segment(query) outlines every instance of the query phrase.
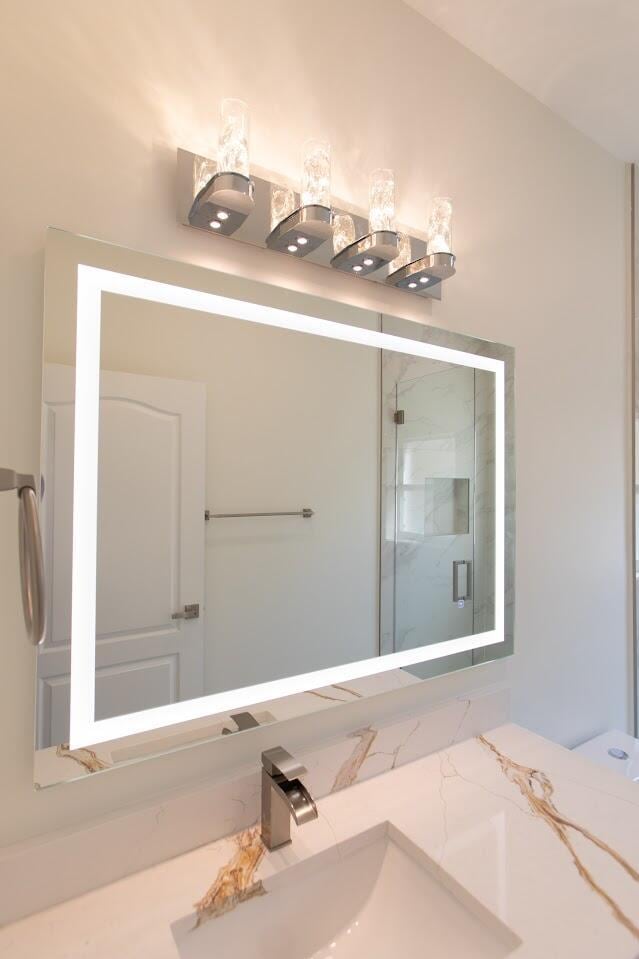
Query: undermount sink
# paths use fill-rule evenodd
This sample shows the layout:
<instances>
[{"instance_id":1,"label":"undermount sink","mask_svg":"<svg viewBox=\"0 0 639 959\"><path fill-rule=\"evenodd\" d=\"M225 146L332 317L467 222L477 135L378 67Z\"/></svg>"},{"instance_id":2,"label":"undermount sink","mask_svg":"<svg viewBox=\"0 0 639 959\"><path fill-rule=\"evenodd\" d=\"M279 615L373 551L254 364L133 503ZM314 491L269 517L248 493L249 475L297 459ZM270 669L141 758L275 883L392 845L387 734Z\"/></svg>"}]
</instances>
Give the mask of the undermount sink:
<instances>
[{"instance_id":1,"label":"undermount sink","mask_svg":"<svg viewBox=\"0 0 639 959\"><path fill-rule=\"evenodd\" d=\"M285 869L264 882L265 894L236 906L234 910L195 928L192 920L182 920L172 927L181 959L201 959L212 956L237 956L243 959L323 959L388 959L395 956L437 959L501 959L510 955L521 942L498 918L492 915L391 824L384 824L341 845Z\"/></svg>"}]
</instances>

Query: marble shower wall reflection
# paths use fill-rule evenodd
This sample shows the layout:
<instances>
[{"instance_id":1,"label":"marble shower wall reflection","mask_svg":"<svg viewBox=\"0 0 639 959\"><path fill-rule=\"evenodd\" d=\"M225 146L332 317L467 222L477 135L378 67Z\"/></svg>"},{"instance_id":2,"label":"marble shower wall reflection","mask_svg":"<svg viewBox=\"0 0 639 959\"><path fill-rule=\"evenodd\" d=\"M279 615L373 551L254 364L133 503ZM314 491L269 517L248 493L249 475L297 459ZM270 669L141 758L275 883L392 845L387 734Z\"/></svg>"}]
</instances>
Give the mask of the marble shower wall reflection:
<instances>
[{"instance_id":1,"label":"marble shower wall reflection","mask_svg":"<svg viewBox=\"0 0 639 959\"><path fill-rule=\"evenodd\" d=\"M494 376L485 371L475 370L474 376L475 382L475 482L474 523L475 541L473 613L475 634L494 628L495 612L494 570L495 562L495 408Z\"/></svg>"},{"instance_id":2,"label":"marble shower wall reflection","mask_svg":"<svg viewBox=\"0 0 639 959\"><path fill-rule=\"evenodd\" d=\"M495 379L493 373L395 353L383 353L382 360L380 635L383 654L423 644L480 633L493 628L495 619L494 577L495 573ZM505 643L410 667L415 676L426 678L510 654L513 647L514 594L514 352L511 348L407 322L394 317L382 316L382 331L504 360L506 376L506 462ZM453 560L470 561L471 598L460 605L453 602ZM467 527L465 521L461 482L468 483Z\"/></svg>"}]
</instances>

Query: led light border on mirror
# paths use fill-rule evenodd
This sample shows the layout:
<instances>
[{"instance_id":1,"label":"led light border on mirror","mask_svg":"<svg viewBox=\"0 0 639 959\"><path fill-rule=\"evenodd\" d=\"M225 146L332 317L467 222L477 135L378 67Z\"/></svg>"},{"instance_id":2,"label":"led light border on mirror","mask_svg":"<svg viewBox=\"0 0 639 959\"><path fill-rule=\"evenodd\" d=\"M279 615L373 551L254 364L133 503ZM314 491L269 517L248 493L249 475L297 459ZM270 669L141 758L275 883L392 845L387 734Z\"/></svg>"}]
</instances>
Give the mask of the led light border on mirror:
<instances>
[{"instance_id":1,"label":"led light border on mirror","mask_svg":"<svg viewBox=\"0 0 639 959\"><path fill-rule=\"evenodd\" d=\"M214 294L85 265L78 264L72 573L72 613L70 747L74 749L235 709L324 686L339 683L503 642L504 638L505 387L504 362L500 360ZM95 721L95 643L99 393L101 308L102 292L110 293L300 332L493 372L495 376L495 428L496 432L495 499L495 629L480 634L312 672L102 720Z\"/></svg>"}]
</instances>

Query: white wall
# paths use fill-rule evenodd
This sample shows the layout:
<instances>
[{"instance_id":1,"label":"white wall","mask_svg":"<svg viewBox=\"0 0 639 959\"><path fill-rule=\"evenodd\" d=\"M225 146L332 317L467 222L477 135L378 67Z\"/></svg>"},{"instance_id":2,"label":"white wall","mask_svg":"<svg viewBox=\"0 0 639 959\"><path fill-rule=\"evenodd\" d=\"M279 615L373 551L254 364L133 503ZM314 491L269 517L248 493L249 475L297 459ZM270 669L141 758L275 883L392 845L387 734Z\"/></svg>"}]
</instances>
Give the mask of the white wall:
<instances>
[{"instance_id":1,"label":"white wall","mask_svg":"<svg viewBox=\"0 0 639 959\"><path fill-rule=\"evenodd\" d=\"M446 285L443 303L432 307L346 277L331 277L336 298L511 344L517 349L517 478L518 484L517 655L508 668L503 663L440 680L277 730L287 745L327 735L356 716L364 721L488 680L510 669L517 721L568 744L607 726L626 726L628 715L627 444L625 178L623 166L405 6L386 0L308 4L285 1L214 6L207 0L110 0L67 0L63 6L35 0L26 5L4 3L0 11L0 115L3 119L3 148L0 158L0 240L2 276L0 439L3 465L35 471L38 466L43 230L50 224L134 247L324 294L325 272L177 227L174 208L175 149L212 150L219 97L233 94L250 102L253 120L252 154L258 164L296 176L301 142L309 135L327 136L333 144L335 191L365 205L368 169L389 164L397 173L400 219L421 224L427 211L427 194L443 192L455 197L458 276ZM225 775L232 764L252 760L272 732L218 744L116 772L75 786L33 794L31 765L34 656L24 639L18 595L15 497L0 499L0 608L3 612L3 667L0 673L0 766L3 782L2 835L7 841L69 826L205 775Z\"/></svg>"}]
</instances>

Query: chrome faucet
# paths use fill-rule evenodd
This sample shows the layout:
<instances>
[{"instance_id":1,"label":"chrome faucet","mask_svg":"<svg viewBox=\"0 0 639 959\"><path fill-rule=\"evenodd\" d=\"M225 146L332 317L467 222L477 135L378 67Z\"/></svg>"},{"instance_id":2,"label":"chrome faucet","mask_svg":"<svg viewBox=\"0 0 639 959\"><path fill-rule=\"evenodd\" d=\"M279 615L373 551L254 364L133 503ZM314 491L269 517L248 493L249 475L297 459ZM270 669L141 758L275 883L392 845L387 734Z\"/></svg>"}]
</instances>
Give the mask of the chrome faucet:
<instances>
[{"instance_id":1,"label":"chrome faucet","mask_svg":"<svg viewBox=\"0 0 639 959\"><path fill-rule=\"evenodd\" d=\"M261 824L261 835L264 845L270 850L275 850L291 842L290 828L291 816L299 826L318 818L318 814L315 802L299 779L308 770L281 747L276 747L262 753Z\"/></svg>"}]
</instances>

